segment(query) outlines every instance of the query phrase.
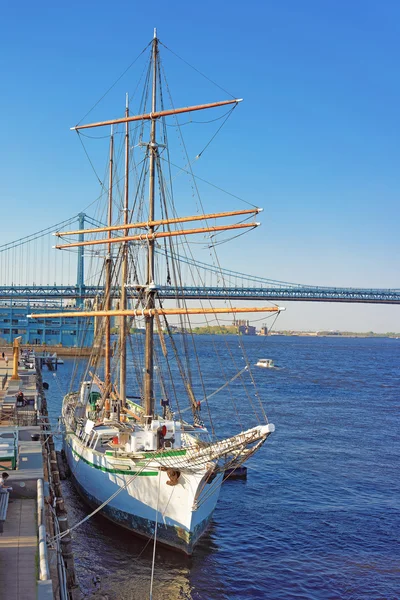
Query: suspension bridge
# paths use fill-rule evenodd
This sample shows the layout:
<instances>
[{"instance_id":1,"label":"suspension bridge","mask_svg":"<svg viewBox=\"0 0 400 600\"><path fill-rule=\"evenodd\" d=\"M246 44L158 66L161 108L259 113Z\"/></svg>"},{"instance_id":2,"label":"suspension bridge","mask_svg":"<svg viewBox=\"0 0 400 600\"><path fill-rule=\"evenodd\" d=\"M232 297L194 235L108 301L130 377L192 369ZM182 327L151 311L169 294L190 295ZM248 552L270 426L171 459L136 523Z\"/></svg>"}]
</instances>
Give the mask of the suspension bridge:
<instances>
[{"instance_id":1,"label":"suspension bridge","mask_svg":"<svg viewBox=\"0 0 400 600\"><path fill-rule=\"evenodd\" d=\"M24 342L72 345L78 345L79 332L83 327L80 319L45 319L32 323L26 316L31 312L53 312L56 306L60 311L69 306L80 306L86 301L98 297L104 288L98 284L99 252L86 256L82 246L75 252L58 252L50 250L54 243L53 233L77 224L79 229L85 229L86 225L98 227L103 224L82 213L62 222L20 239L0 246L0 337L9 341L18 334L23 336ZM158 272L156 282L159 296L164 299L179 298L209 300L251 300L362 303L381 304L400 304L400 289L370 289L312 286L273 280L264 277L240 273L195 260L187 256L174 255L174 259L179 261L182 285L178 288L164 283L169 280L165 272ZM92 268L86 272L96 272L96 282L86 274L85 264L97 262L97 270ZM134 286L127 291L133 296L137 293ZM82 241L85 235L79 234ZM114 295L119 296L116 288Z\"/></svg>"},{"instance_id":2,"label":"suspension bridge","mask_svg":"<svg viewBox=\"0 0 400 600\"><path fill-rule=\"evenodd\" d=\"M49 251L54 244L53 233L77 222L79 229L84 229L85 223L96 226L102 225L85 214L80 214L68 220L16 241L0 246L0 300L23 301L29 299L33 301L65 299L96 298L103 291L101 286L85 281L84 256L84 248L79 248L76 254ZM201 299L224 300L228 299L251 300L330 302L389 304L400 304L400 289L375 289L313 286L272 280L265 277L246 274L197 261L185 256L174 255L182 265L187 265L191 272L196 272L199 284L185 284L178 290L172 285L157 285L158 293L162 298L169 299L179 296L189 299ZM29 278L33 283L26 283Z\"/></svg>"}]
</instances>

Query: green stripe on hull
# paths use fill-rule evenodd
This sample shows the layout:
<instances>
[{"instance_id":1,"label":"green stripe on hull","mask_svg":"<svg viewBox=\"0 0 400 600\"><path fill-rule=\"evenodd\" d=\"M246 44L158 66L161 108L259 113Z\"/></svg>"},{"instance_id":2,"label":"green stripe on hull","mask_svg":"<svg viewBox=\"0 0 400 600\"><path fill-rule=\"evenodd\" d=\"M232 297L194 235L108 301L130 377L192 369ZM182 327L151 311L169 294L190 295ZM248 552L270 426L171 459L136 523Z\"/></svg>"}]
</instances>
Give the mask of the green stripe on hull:
<instances>
[{"instance_id":1,"label":"green stripe on hull","mask_svg":"<svg viewBox=\"0 0 400 600\"><path fill-rule=\"evenodd\" d=\"M145 456L141 455L142 458L149 457L151 457L150 458L155 456L157 459L161 459L165 457L182 456L186 455L186 449L181 449L183 450L175 450L163 452L158 451L156 454L148 452L144 452ZM116 455L115 451L110 450L112 451L106 451L106 455L116 457ZM144 464L142 463L137 463L140 464Z\"/></svg>"},{"instance_id":2,"label":"green stripe on hull","mask_svg":"<svg viewBox=\"0 0 400 600\"><path fill-rule=\"evenodd\" d=\"M148 453L146 452L147 457L146 458L150 459L154 458L155 459L160 460L166 457L171 457L182 456L186 455L186 450L178 450L176 451L170 451L161 453L159 452L155 455L152 453ZM142 461L144 460L136 462L138 466L143 466L147 464L149 462L146 460Z\"/></svg>"},{"instance_id":3,"label":"green stripe on hull","mask_svg":"<svg viewBox=\"0 0 400 600\"><path fill-rule=\"evenodd\" d=\"M158 459L161 459L165 457L177 456L181 456L186 455L186 449L182 449L184 450L175 450L163 452L158 452L156 456L157 456ZM151 455L150 452L149 455Z\"/></svg>"},{"instance_id":4,"label":"green stripe on hull","mask_svg":"<svg viewBox=\"0 0 400 600\"><path fill-rule=\"evenodd\" d=\"M112 469L104 467L100 465L95 464L86 459L76 451L70 446L72 452L82 461L96 469L106 472L116 474L128 475L147 476L157 476L159 471L136 471L130 470L130 467L124 470L118 469Z\"/></svg>"}]
</instances>

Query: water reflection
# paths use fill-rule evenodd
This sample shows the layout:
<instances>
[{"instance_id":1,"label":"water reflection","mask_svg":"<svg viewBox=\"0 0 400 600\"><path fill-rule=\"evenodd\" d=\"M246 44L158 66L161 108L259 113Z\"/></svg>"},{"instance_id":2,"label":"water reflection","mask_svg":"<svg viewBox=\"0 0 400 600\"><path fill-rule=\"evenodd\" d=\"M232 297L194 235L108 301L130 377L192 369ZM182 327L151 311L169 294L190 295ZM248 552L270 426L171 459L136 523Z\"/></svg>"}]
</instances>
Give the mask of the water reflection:
<instances>
[{"instance_id":1,"label":"water reflection","mask_svg":"<svg viewBox=\"0 0 400 600\"><path fill-rule=\"evenodd\" d=\"M104 595L110 600L142 600L149 596L153 550L153 540L144 540L113 524L99 514L80 526L73 535L76 568L82 593L87 598L99 599ZM153 600L174 600L183 599L194 600L199 598L197 590L197 578L204 578L204 563L207 562L208 581L215 581L221 590L222 584L217 582L217 573L209 569L212 564L209 558L218 548L214 538L213 524L197 546L195 557L188 557L183 554L160 546L156 548L155 572L153 588ZM71 482L67 481L63 483L64 494L69 510L69 521L72 526L85 517L90 509L77 493Z\"/></svg>"}]
</instances>

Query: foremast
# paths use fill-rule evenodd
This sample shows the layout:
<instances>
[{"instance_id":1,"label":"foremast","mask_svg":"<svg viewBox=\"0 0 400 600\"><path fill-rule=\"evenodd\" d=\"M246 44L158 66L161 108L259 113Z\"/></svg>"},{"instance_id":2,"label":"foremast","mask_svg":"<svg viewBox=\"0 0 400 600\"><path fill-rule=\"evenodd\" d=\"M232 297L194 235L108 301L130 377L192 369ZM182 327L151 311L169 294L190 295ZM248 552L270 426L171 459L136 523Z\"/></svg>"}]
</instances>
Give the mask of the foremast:
<instances>
[{"instance_id":1,"label":"foremast","mask_svg":"<svg viewBox=\"0 0 400 600\"><path fill-rule=\"evenodd\" d=\"M110 395L111 389L111 317L106 317L105 324L105 395L106 399ZM104 307L108 312L111 308L111 291L112 269L112 248L109 240L107 248L107 253L105 267L105 298ZM111 126L110 146L109 167L109 182L108 205L108 210L107 219L108 227L111 227L112 223L113 182L113 166L114 144L113 126ZM108 241L112 236L112 231L108 230Z\"/></svg>"},{"instance_id":2,"label":"foremast","mask_svg":"<svg viewBox=\"0 0 400 600\"><path fill-rule=\"evenodd\" d=\"M145 317L145 361L144 384L144 405L145 417L150 422L154 413L154 359L153 355L154 351L154 315L151 313ZM155 190L155 168L158 149L156 141L156 119L151 119L150 142L148 147L149 157L149 222L154 221ZM145 307L151 309L155 309L155 297L156 291L154 283L154 248L155 242L153 236L154 230L154 226L150 225L148 230L149 236L147 247L147 270L145 294ZM157 75L158 41L155 29L152 45L152 61L153 71L151 112L155 114L157 107Z\"/></svg>"}]
</instances>

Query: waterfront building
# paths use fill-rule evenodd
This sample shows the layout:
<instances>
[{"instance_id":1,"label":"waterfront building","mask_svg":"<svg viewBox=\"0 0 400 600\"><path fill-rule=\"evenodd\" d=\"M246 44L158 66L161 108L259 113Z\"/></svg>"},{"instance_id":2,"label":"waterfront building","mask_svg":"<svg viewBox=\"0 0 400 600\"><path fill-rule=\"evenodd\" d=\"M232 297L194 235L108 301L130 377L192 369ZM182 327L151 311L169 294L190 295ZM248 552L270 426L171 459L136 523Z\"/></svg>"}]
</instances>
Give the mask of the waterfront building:
<instances>
[{"instance_id":1,"label":"waterfront building","mask_svg":"<svg viewBox=\"0 0 400 600\"><path fill-rule=\"evenodd\" d=\"M75 303L63 304L63 300L30 300L25 301L5 300L0 300L0 342L11 343L16 336L22 336L21 344L71 347L92 346L94 341L94 330L93 319L70 318L66 319L61 317L50 319L29 319L27 315L34 313L62 312L75 307Z\"/></svg>"},{"instance_id":2,"label":"waterfront building","mask_svg":"<svg viewBox=\"0 0 400 600\"><path fill-rule=\"evenodd\" d=\"M256 335L256 327L249 325L249 321L247 320L234 320L233 325L237 327L238 331L239 334L244 335Z\"/></svg>"}]
</instances>

